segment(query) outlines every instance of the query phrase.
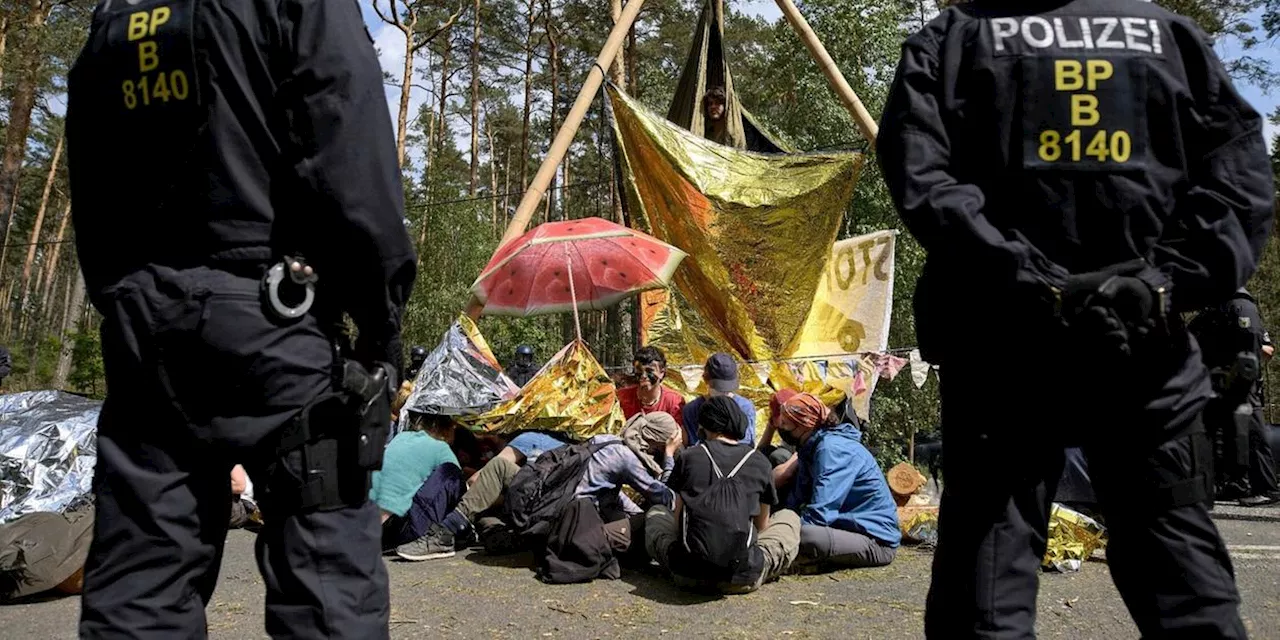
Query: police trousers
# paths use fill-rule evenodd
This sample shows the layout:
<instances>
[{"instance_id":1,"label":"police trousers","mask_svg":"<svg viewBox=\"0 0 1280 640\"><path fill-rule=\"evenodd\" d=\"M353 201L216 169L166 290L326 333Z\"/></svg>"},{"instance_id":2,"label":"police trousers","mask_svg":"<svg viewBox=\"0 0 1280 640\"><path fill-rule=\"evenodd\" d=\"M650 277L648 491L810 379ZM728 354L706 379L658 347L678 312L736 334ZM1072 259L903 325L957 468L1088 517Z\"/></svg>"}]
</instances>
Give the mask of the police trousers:
<instances>
[{"instance_id":1,"label":"police trousers","mask_svg":"<svg viewBox=\"0 0 1280 640\"><path fill-rule=\"evenodd\" d=\"M945 364L941 372L943 447L943 481L939 533L925 615L926 636L933 638L1034 638L1038 581L1052 502L1064 465L1064 429L1085 432L1083 445L1099 507L1109 534L1107 561L1114 581L1143 638L1243 638L1247 636L1238 613L1239 598L1227 549L1209 515L1211 448L1195 405L1182 424L1150 424L1166 419L1159 413L1099 405L1090 398L1098 387L1078 379L1074 388L1037 379L958 369L950 375Z\"/></svg>"},{"instance_id":2,"label":"police trousers","mask_svg":"<svg viewBox=\"0 0 1280 640\"><path fill-rule=\"evenodd\" d=\"M131 275L98 299L104 317L101 334L108 393L98 423L98 456L93 485L98 515L87 561L79 633L82 638L184 639L207 637L205 611L218 579L230 509L230 470L240 462L254 482L264 521L256 542L256 560L266 586L266 632L277 638L388 638L389 582L380 551L380 519L377 507L368 501L325 511L303 511L289 503L304 473L301 453L278 451L280 430L311 400L332 389L332 343L312 316L284 324L266 316L259 299L257 280L203 268L180 271L154 267Z\"/></svg>"}]
</instances>

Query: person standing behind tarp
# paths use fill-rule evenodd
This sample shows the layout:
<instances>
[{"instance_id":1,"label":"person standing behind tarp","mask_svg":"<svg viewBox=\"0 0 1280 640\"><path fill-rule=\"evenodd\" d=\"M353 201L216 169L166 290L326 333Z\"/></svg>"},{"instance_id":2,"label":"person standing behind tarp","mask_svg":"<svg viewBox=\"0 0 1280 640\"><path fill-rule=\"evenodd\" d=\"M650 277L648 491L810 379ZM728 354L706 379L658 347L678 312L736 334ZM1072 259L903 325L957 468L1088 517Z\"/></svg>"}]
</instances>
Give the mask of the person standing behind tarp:
<instances>
[{"instance_id":1,"label":"person standing behind tarp","mask_svg":"<svg viewBox=\"0 0 1280 640\"><path fill-rule=\"evenodd\" d=\"M1217 499L1239 499L1242 506L1264 506L1280 500L1271 450L1266 435L1263 413L1263 385L1262 368L1274 351L1256 303L1247 290L1242 287L1230 301L1203 311L1192 321L1189 328L1202 347L1204 362L1210 369L1216 396L1205 410L1206 425L1216 444Z\"/></svg>"},{"instance_id":2,"label":"person standing behind tarp","mask_svg":"<svg viewBox=\"0 0 1280 640\"><path fill-rule=\"evenodd\" d=\"M511 380L518 386L522 388L536 375L539 369L534 363L534 353L533 348L528 345L521 345L516 349L513 364L507 372Z\"/></svg>"},{"instance_id":3,"label":"person standing behind tarp","mask_svg":"<svg viewBox=\"0 0 1280 640\"><path fill-rule=\"evenodd\" d=\"M704 119L704 130L706 138L718 144L724 145L729 143L728 124L726 120L727 106L727 96L725 90L721 87L712 87L705 94L703 98Z\"/></svg>"},{"instance_id":4,"label":"person standing behind tarp","mask_svg":"<svg viewBox=\"0 0 1280 640\"><path fill-rule=\"evenodd\" d=\"M356 3L333 0L280 0L268 3L179 0L100 0L85 45L69 73L66 136L76 245L90 299L103 316L102 343L108 391L98 426L98 459L93 481L98 516L87 564L79 630L82 637L199 638L207 636L205 610L215 589L227 523L227 474L238 461L255 481L265 523L257 541L257 561L266 587L265 630L274 637L377 639L389 636L389 592L377 506L368 500L369 475L380 466L402 363L400 324L416 272L416 258L404 224L403 189L377 55ZM338 353L344 313L354 321L359 343Z\"/></svg>"},{"instance_id":5,"label":"person standing behind tarp","mask_svg":"<svg viewBox=\"0 0 1280 640\"><path fill-rule=\"evenodd\" d=\"M1258 113L1238 95L1206 36L1191 20L1140 0L979 0L950 6L904 44L876 143L878 161L904 224L928 254L913 300L921 357L940 366L945 484L924 630L929 637L1029 637L1034 634L1039 565L1045 551L1049 509L1066 447L1083 446L1110 535L1107 562L1142 637L1245 638L1231 558L1204 505L1212 493L1208 442L1200 415L1210 396L1209 374L1179 314L1226 301L1254 273L1273 222L1274 186ZM1031 353L1052 365L1011 377L1005 360L974 358L975 349L997 345L1007 353ZM1064 394L1087 402L1063 402Z\"/></svg>"},{"instance_id":6,"label":"person standing behind tarp","mask_svg":"<svg viewBox=\"0 0 1280 640\"><path fill-rule=\"evenodd\" d=\"M410 353L409 362L405 369L404 382L411 384L415 382L416 378L430 353L424 346L416 345L411 348Z\"/></svg>"}]
</instances>

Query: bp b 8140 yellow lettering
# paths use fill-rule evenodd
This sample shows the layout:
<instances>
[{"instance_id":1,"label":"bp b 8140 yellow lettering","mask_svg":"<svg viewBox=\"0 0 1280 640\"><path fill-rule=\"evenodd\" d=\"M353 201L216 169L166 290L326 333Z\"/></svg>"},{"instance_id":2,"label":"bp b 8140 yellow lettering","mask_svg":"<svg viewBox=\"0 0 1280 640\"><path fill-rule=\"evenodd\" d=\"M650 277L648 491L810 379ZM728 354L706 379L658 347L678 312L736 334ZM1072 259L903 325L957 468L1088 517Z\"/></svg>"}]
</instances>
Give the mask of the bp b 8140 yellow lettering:
<instances>
[{"instance_id":1,"label":"bp b 8140 yellow lettering","mask_svg":"<svg viewBox=\"0 0 1280 640\"><path fill-rule=\"evenodd\" d=\"M1139 98L1145 83L1145 62L1133 56L1112 56L1068 57L1031 55L1023 59L1023 165L1028 168L1114 171L1129 169L1135 160L1135 151L1145 151L1144 106Z\"/></svg>"}]
</instances>

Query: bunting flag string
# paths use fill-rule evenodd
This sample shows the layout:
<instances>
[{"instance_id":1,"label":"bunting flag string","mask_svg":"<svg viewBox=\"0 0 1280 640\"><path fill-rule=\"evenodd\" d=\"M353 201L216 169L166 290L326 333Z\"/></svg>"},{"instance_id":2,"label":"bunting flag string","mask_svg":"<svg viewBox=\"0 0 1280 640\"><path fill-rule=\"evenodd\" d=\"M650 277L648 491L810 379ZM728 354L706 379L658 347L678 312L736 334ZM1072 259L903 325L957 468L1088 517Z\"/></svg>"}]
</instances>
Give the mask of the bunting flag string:
<instances>
[{"instance_id":1,"label":"bunting flag string","mask_svg":"<svg viewBox=\"0 0 1280 640\"><path fill-rule=\"evenodd\" d=\"M938 376L938 367L923 360L917 348L901 348L875 352L850 353L740 362L740 366L748 367L753 375L743 371L739 393L756 403L757 407L766 407L768 396L776 389L791 388L819 395L824 401L833 402L843 397L853 398L855 411L864 419L869 416L871 399L878 380L893 381L906 369L910 372L913 386L918 389L923 388L931 371ZM668 363L669 385L675 390L688 395L696 395L706 390L702 379L704 364ZM630 371L630 367L612 367L613 371Z\"/></svg>"}]
</instances>

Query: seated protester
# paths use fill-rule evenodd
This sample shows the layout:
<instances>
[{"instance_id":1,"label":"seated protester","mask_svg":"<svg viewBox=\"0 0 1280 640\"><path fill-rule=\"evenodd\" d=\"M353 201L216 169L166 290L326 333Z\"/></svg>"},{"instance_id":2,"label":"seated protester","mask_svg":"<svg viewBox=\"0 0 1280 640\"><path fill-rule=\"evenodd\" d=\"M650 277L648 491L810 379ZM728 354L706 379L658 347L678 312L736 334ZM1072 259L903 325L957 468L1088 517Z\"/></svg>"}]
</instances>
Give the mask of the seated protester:
<instances>
[{"instance_id":1,"label":"seated protester","mask_svg":"<svg viewBox=\"0 0 1280 640\"><path fill-rule=\"evenodd\" d=\"M381 509L383 525L383 550L395 549L396 554L406 560L417 561L454 556L454 538L439 524L457 503L462 493L461 467L451 447L455 431L452 421L446 416L419 414L415 413L408 422L408 429L393 437L386 448L381 469L372 473L370 499Z\"/></svg>"},{"instance_id":2,"label":"seated protester","mask_svg":"<svg viewBox=\"0 0 1280 640\"><path fill-rule=\"evenodd\" d=\"M671 504L671 492L659 479L649 474L634 451L628 446L610 446L602 448L593 455L575 491L575 498L590 498L601 513L611 516L610 522L643 512L621 493L622 486L629 485L646 499L658 504ZM499 504L503 494L523 465L534 460L542 453L566 444L547 434L536 432L527 432L518 436L496 457L476 475L476 480L453 512L449 513L443 524L453 535L467 535L478 516ZM638 447L652 455L663 453L672 458L679 443L679 430L672 420L668 428L642 430ZM503 527L492 518L482 518L480 537L491 554L516 550L518 541L509 539ZM626 444L619 436L605 434L593 437L586 442L592 444L615 441ZM661 422L655 415L649 422Z\"/></svg>"},{"instance_id":3,"label":"seated protester","mask_svg":"<svg viewBox=\"0 0 1280 640\"><path fill-rule=\"evenodd\" d=\"M682 425L682 411L685 404L683 395L661 384L666 376L666 362L664 352L652 346L639 349L633 359L633 373L637 381L636 385L622 388L617 391L617 397L625 418L629 419L637 414L657 412L667 413Z\"/></svg>"},{"instance_id":4,"label":"seated protester","mask_svg":"<svg viewBox=\"0 0 1280 640\"><path fill-rule=\"evenodd\" d=\"M505 491L524 464L534 461L543 453L565 445L567 441L548 433L536 431L526 431L515 436L477 472L468 479L465 493L454 509L447 514L442 524L450 536L462 536L468 539L473 532L472 522L478 525L478 537L490 553L500 553L513 550L514 541L510 540L504 524L499 517L485 513L500 504Z\"/></svg>"},{"instance_id":5,"label":"seated protester","mask_svg":"<svg viewBox=\"0 0 1280 640\"><path fill-rule=\"evenodd\" d=\"M644 510L619 489L627 484L653 504L671 504L673 497L665 487L674 467L675 456L683 439L683 430L671 415L661 412L637 414L628 420L619 438L626 446L626 452L614 447L606 447L593 455L576 493L577 497L592 496L596 498L597 507L605 524L606 534L616 551L626 553L634 560L642 555ZM614 436L597 436L588 442L608 442ZM658 491L665 495L665 500L655 497Z\"/></svg>"},{"instance_id":6,"label":"seated protester","mask_svg":"<svg viewBox=\"0 0 1280 640\"><path fill-rule=\"evenodd\" d=\"M861 442L861 432L851 424L834 422L831 409L811 394L798 394L782 404L777 429L783 440L799 449L793 487L786 505L801 514L800 552L796 564L798 569L813 570L836 568L886 566L894 559L901 537L896 507L883 472L872 455Z\"/></svg>"},{"instance_id":7,"label":"seated protester","mask_svg":"<svg viewBox=\"0 0 1280 640\"><path fill-rule=\"evenodd\" d=\"M726 353L716 353L709 358L704 367L703 379L708 388L708 395L696 398L684 406L682 423L686 431L686 446L696 445L700 440L697 431L699 422L697 414L708 398L723 396L731 398L746 416L746 432L742 442L751 445L755 443L756 408L750 400L734 393L740 387L737 363Z\"/></svg>"},{"instance_id":8,"label":"seated protester","mask_svg":"<svg viewBox=\"0 0 1280 640\"><path fill-rule=\"evenodd\" d=\"M697 446L686 449L678 456L669 484L678 494L674 511L661 506L650 509L646 516L645 542L648 553L663 567L671 572L676 583L683 587L710 589L723 593L748 593L785 572L796 557L800 534L800 519L794 511L780 510L770 516L771 508L778 500L767 458L740 440L746 432L746 418L730 397L719 396L708 399L699 412L699 425L705 437Z\"/></svg>"}]
</instances>

